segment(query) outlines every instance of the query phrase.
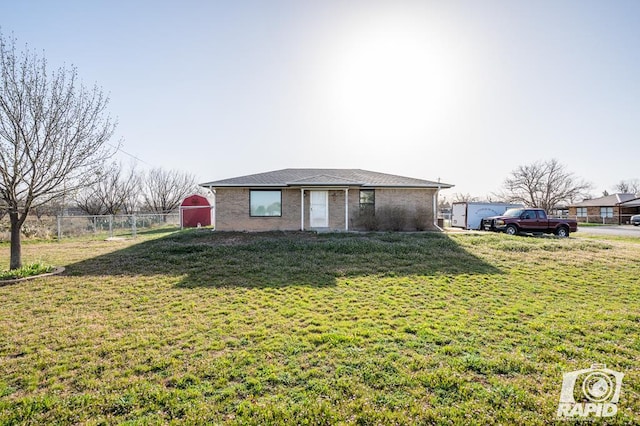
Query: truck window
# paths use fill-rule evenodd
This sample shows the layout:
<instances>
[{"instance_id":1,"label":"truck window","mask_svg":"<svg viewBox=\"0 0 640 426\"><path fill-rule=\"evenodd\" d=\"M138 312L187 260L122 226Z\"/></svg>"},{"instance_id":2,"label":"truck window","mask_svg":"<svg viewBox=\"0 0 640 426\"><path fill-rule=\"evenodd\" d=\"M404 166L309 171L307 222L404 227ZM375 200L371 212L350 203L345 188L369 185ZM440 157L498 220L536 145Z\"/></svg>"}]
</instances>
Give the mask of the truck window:
<instances>
[{"instance_id":1,"label":"truck window","mask_svg":"<svg viewBox=\"0 0 640 426\"><path fill-rule=\"evenodd\" d=\"M531 211L527 210L527 212L526 210L522 216L522 219L534 219L536 218L535 211Z\"/></svg>"},{"instance_id":2,"label":"truck window","mask_svg":"<svg viewBox=\"0 0 640 426\"><path fill-rule=\"evenodd\" d=\"M547 219L546 212L542 210L540 210L536 213L538 213L538 218L541 219Z\"/></svg>"}]
</instances>

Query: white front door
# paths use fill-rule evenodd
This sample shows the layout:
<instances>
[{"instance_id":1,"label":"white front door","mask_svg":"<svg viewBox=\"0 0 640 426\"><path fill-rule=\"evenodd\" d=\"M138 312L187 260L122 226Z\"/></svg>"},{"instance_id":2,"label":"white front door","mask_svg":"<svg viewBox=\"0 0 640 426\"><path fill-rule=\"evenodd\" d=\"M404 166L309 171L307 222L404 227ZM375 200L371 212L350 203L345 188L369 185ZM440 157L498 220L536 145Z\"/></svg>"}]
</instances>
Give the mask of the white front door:
<instances>
[{"instance_id":1,"label":"white front door","mask_svg":"<svg viewBox=\"0 0 640 426\"><path fill-rule=\"evenodd\" d=\"M317 228L328 227L328 191L310 191L310 228Z\"/></svg>"}]
</instances>

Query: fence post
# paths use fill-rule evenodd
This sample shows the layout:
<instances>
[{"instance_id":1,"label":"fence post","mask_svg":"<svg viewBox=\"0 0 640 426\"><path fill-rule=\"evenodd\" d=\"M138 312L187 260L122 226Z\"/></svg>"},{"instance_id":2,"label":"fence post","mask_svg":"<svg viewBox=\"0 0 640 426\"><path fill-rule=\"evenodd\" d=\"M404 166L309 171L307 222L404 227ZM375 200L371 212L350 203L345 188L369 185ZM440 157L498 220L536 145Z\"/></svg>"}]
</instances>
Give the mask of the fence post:
<instances>
[{"instance_id":1,"label":"fence post","mask_svg":"<svg viewBox=\"0 0 640 426\"><path fill-rule=\"evenodd\" d=\"M133 238L136 238L137 236L136 219L136 215L134 214L136 213L132 214L132 234Z\"/></svg>"},{"instance_id":2,"label":"fence post","mask_svg":"<svg viewBox=\"0 0 640 426\"><path fill-rule=\"evenodd\" d=\"M93 227L93 233L96 234L97 232L97 225L96 220L97 222L97 217L95 216L94 215L92 219Z\"/></svg>"},{"instance_id":3,"label":"fence post","mask_svg":"<svg viewBox=\"0 0 640 426\"><path fill-rule=\"evenodd\" d=\"M57 236L58 242L60 242L62 237L61 221L61 217L59 214L57 217Z\"/></svg>"},{"instance_id":4,"label":"fence post","mask_svg":"<svg viewBox=\"0 0 640 426\"><path fill-rule=\"evenodd\" d=\"M111 239L113 236L113 215L109 215L109 235Z\"/></svg>"}]
</instances>

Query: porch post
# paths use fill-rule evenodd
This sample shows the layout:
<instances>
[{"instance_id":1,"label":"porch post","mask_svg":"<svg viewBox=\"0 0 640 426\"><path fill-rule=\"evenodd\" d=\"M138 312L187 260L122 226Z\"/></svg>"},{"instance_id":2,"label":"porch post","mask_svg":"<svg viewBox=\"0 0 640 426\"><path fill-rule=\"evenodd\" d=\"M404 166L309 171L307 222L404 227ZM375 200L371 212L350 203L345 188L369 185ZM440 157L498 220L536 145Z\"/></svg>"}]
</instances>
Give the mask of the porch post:
<instances>
[{"instance_id":1,"label":"porch post","mask_svg":"<svg viewBox=\"0 0 640 426\"><path fill-rule=\"evenodd\" d=\"M301 231L304 231L304 188L301 188L301 227Z\"/></svg>"},{"instance_id":2,"label":"porch post","mask_svg":"<svg viewBox=\"0 0 640 426\"><path fill-rule=\"evenodd\" d=\"M348 197L349 189L347 188L345 188L345 231L348 231L349 229L348 223L349 219L348 200L349 202Z\"/></svg>"}]
</instances>

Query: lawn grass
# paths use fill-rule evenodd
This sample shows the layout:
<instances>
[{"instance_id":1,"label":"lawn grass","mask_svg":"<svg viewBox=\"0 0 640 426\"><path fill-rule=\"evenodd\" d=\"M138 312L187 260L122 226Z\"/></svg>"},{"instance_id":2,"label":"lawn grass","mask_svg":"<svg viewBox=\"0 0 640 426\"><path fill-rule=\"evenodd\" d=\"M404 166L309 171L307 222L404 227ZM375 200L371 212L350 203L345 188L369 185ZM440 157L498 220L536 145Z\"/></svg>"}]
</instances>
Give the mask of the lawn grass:
<instances>
[{"instance_id":1,"label":"lawn grass","mask_svg":"<svg viewBox=\"0 0 640 426\"><path fill-rule=\"evenodd\" d=\"M640 251L637 244L613 240L514 237L498 234L405 234L217 233L193 230L171 234L151 234L132 241L79 241L26 245L24 257L67 267L66 274L0 288L0 424L28 423L151 424L175 422L217 424L553 424L564 373L602 363L625 374L618 414L610 423L640 423ZM8 248L1 247L0 261L8 261Z\"/></svg>"}]
</instances>

